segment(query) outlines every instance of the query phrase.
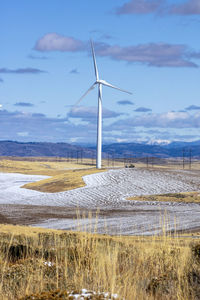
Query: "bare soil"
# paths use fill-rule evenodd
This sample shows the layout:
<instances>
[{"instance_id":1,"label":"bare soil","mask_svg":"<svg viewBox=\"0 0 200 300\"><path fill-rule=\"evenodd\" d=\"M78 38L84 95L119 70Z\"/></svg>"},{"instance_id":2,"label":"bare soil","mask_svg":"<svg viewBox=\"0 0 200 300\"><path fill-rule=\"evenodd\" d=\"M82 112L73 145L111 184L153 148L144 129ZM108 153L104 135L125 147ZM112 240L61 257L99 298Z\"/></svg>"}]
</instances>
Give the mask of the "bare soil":
<instances>
[{"instance_id":1,"label":"bare soil","mask_svg":"<svg viewBox=\"0 0 200 300\"><path fill-rule=\"evenodd\" d=\"M45 220L52 219L70 219L68 220L74 219L88 217L88 210L84 209L76 209L68 207L48 206L28 205L24 205L0 204L0 212L1 210L0 219L1 224L26 225L31 225L39 223ZM120 210L99 210L101 211L94 210L90 210L89 213L92 217L98 215L99 218L106 217L113 217L130 215L135 216L138 212L146 214L147 213L153 213L153 210L141 210L139 211L134 209L127 211L118 209Z\"/></svg>"}]
</instances>

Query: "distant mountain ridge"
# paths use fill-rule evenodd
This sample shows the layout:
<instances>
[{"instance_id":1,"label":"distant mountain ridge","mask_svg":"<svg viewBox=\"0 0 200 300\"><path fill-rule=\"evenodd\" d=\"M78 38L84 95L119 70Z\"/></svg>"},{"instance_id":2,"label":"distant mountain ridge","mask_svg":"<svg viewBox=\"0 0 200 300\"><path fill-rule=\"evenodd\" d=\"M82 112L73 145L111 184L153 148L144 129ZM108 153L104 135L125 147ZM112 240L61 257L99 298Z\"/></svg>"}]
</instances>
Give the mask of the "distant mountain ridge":
<instances>
[{"instance_id":1,"label":"distant mountain ridge","mask_svg":"<svg viewBox=\"0 0 200 300\"><path fill-rule=\"evenodd\" d=\"M117 156L119 157L134 156L148 156L148 155L161 157L167 157L169 151L166 149L160 146L154 145L150 145L134 143L116 143L114 144L108 145L104 145L103 148L103 152L110 153L114 153L116 157Z\"/></svg>"},{"instance_id":2,"label":"distant mountain ridge","mask_svg":"<svg viewBox=\"0 0 200 300\"><path fill-rule=\"evenodd\" d=\"M167 143L163 145L152 144L142 143L116 143L108 145L104 145L103 148L103 152L110 153L115 153L116 156L120 157L124 157L129 156L136 157L153 156L162 158L175 157L181 157L184 155L185 157L189 157L190 155L194 157L200 157L200 141L196 141L194 142L177 142Z\"/></svg>"},{"instance_id":3,"label":"distant mountain ridge","mask_svg":"<svg viewBox=\"0 0 200 300\"><path fill-rule=\"evenodd\" d=\"M21 157L29 156L27 157L36 156L48 156L69 157L75 157L77 156L77 152L79 152L79 155L84 152L85 157L91 157L92 154L93 156L95 151L91 149L73 145L66 143L59 143L37 142L30 142L26 143L14 141L0 141L0 156L23 156Z\"/></svg>"},{"instance_id":4,"label":"distant mountain ridge","mask_svg":"<svg viewBox=\"0 0 200 300\"><path fill-rule=\"evenodd\" d=\"M190 154L194 157L200 157L200 141L193 142L173 142L169 144L159 145L150 144L144 143L115 143L108 145L103 145L103 157L114 156L115 158L119 157L143 157L150 156L163 158L174 157L180 157L184 156L189 158ZM37 142L26 142L28 143L13 141L0 141L0 156L19 156L23 157L28 156L28 157L43 156L68 157L72 157L76 158L77 156L88 157L95 157L96 147L84 147L67 143L59 143Z\"/></svg>"}]
</instances>

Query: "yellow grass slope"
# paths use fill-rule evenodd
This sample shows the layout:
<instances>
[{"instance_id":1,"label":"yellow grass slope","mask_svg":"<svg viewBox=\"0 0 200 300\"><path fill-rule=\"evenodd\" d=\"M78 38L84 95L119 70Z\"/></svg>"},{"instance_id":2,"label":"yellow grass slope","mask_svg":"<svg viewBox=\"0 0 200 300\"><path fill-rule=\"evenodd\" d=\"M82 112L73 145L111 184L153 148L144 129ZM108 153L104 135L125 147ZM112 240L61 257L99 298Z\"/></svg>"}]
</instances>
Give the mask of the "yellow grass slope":
<instances>
[{"instance_id":1,"label":"yellow grass slope","mask_svg":"<svg viewBox=\"0 0 200 300\"><path fill-rule=\"evenodd\" d=\"M0 158L0 172L17 173L36 175L46 175L52 177L36 182L27 184L22 187L24 188L31 189L43 192L47 192L51 193L60 192L86 186L82 178L83 176L93 174L99 172L106 171L104 170L98 170L92 166L89 165L89 160L85 159L83 160L83 164L77 164L74 159L74 162L68 162L67 159L61 158L58 159L54 158L41 157L33 158L24 158L16 157L12 158Z\"/></svg>"},{"instance_id":2,"label":"yellow grass slope","mask_svg":"<svg viewBox=\"0 0 200 300\"><path fill-rule=\"evenodd\" d=\"M128 198L128 200L151 201L170 202L176 202L195 203L200 203L200 192L187 192L183 193L174 193L162 194L154 195L136 196Z\"/></svg>"},{"instance_id":3,"label":"yellow grass slope","mask_svg":"<svg viewBox=\"0 0 200 300\"><path fill-rule=\"evenodd\" d=\"M88 169L84 170L72 170L66 171L62 174L54 176L50 178L46 179L36 182L27 184L21 187L25 188L39 191L43 192L47 192L51 193L60 192L77 188L85 186L85 184L82 178L83 176L93 174L98 172L102 172L104 170L91 169Z\"/></svg>"},{"instance_id":4,"label":"yellow grass slope","mask_svg":"<svg viewBox=\"0 0 200 300\"><path fill-rule=\"evenodd\" d=\"M95 167L91 165L90 165L88 160L84 160L82 164L77 164L75 160L71 162L68 162L67 159L61 158L57 159L52 157L35 157L31 158L25 157L10 157L6 158L4 157L0 157L0 172L13 173L18 173L36 175L45 175L49 176L58 175L63 173L67 170L72 169L86 169L84 168Z\"/></svg>"}]
</instances>

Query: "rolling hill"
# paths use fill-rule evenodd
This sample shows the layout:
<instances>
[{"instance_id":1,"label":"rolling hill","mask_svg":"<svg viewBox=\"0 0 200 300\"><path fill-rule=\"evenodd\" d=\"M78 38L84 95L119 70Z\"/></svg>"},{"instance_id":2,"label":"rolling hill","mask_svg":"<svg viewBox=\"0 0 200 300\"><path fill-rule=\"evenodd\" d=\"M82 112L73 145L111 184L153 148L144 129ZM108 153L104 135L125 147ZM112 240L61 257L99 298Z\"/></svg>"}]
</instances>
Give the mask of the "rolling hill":
<instances>
[{"instance_id":1,"label":"rolling hill","mask_svg":"<svg viewBox=\"0 0 200 300\"><path fill-rule=\"evenodd\" d=\"M192 157L200 157L200 141L195 142L173 142L167 145L151 145L143 143L115 143L108 145L103 145L103 157L107 158L108 154L115 157L143 157L150 156L163 158L174 157L182 157L184 152L184 157L189 157L191 152ZM69 157L75 157L79 156L86 157L90 158L95 156L96 151L95 147L84 147L76 145L65 143L32 142L25 143L21 142L13 141L0 141L0 156L19 156L23 157L28 156L28 157L41 156Z\"/></svg>"}]
</instances>

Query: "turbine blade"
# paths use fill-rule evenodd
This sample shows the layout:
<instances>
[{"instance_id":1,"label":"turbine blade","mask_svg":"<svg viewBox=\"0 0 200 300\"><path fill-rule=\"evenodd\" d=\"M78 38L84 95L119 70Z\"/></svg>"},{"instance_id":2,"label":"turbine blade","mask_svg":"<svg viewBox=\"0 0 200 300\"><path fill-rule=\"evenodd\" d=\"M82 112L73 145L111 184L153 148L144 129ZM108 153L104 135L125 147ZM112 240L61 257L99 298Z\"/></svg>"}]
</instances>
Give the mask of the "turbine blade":
<instances>
[{"instance_id":1,"label":"turbine blade","mask_svg":"<svg viewBox=\"0 0 200 300\"><path fill-rule=\"evenodd\" d=\"M100 82L105 86L112 87L110 88L117 89L118 90L132 95L132 93L128 91L122 89L112 85L109 83L105 81Z\"/></svg>"},{"instance_id":2,"label":"turbine blade","mask_svg":"<svg viewBox=\"0 0 200 300\"><path fill-rule=\"evenodd\" d=\"M95 82L82 96L74 105L73 107L77 106L88 93L92 90L93 90L96 84Z\"/></svg>"},{"instance_id":3,"label":"turbine blade","mask_svg":"<svg viewBox=\"0 0 200 300\"><path fill-rule=\"evenodd\" d=\"M94 48L92 40L91 41L91 45L93 58L94 67L96 79L97 81L99 78L98 70L96 60Z\"/></svg>"}]
</instances>

